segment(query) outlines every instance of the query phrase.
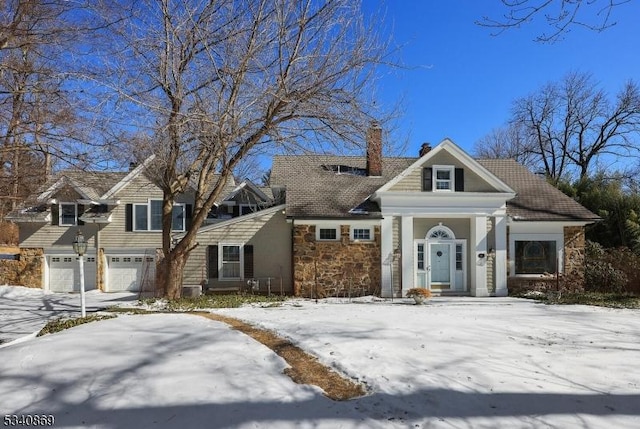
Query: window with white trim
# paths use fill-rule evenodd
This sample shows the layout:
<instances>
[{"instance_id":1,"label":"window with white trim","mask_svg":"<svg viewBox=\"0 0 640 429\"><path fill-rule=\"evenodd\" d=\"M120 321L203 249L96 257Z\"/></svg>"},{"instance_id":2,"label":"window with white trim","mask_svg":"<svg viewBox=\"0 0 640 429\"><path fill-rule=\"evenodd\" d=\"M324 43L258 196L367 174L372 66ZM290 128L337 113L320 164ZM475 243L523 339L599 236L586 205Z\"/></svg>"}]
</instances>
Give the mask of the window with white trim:
<instances>
[{"instance_id":1,"label":"window with white trim","mask_svg":"<svg viewBox=\"0 0 640 429\"><path fill-rule=\"evenodd\" d=\"M515 274L542 274L546 273L553 274L557 272L557 242L552 240L531 240L523 241L515 240Z\"/></svg>"},{"instance_id":2,"label":"window with white trim","mask_svg":"<svg viewBox=\"0 0 640 429\"><path fill-rule=\"evenodd\" d=\"M134 231L162 231L162 200L150 200L145 204L133 204L133 221ZM175 203L173 207L172 216L172 231L185 231L185 226L186 208L185 204L179 203Z\"/></svg>"},{"instance_id":3,"label":"window with white trim","mask_svg":"<svg viewBox=\"0 0 640 429\"><path fill-rule=\"evenodd\" d=\"M454 166L433 166L433 191L454 191Z\"/></svg>"},{"instance_id":4,"label":"window with white trim","mask_svg":"<svg viewBox=\"0 0 640 429\"><path fill-rule=\"evenodd\" d=\"M425 250L424 252L425 244L423 243L418 243L417 246L417 269L420 270L424 270L425 268Z\"/></svg>"},{"instance_id":5,"label":"window with white trim","mask_svg":"<svg viewBox=\"0 0 640 429\"><path fill-rule=\"evenodd\" d=\"M373 227L365 227L351 226L351 240L356 241L372 241L374 238Z\"/></svg>"},{"instance_id":6,"label":"window with white trim","mask_svg":"<svg viewBox=\"0 0 640 429\"><path fill-rule=\"evenodd\" d=\"M221 251L220 259L221 263L220 278L222 280L235 280L241 278L241 267L242 263L241 256L241 245L224 245L224 244L220 246L220 253Z\"/></svg>"},{"instance_id":7,"label":"window with white trim","mask_svg":"<svg viewBox=\"0 0 640 429\"><path fill-rule=\"evenodd\" d=\"M77 223L77 204L73 203L59 203L59 226L75 226Z\"/></svg>"},{"instance_id":8,"label":"window with white trim","mask_svg":"<svg viewBox=\"0 0 640 429\"><path fill-rule=\"evenodd\" d=\"M456 244L456 252L455 256L456 270L459 271L463 270L463 245L461 244Z\"/></svg>"},{"instance_id":9,"label":"window with white trim","mask_svg":"<svg viewBox=\"0 0 640 429\"><path fill-rule=\"evenodd\" d=\"M322 241L334 241L338 240L339 236L338 232L338 228L334 227L329 228L325 227L317 227L317 235L316 239Z\"/></svg>"}]
</instances>

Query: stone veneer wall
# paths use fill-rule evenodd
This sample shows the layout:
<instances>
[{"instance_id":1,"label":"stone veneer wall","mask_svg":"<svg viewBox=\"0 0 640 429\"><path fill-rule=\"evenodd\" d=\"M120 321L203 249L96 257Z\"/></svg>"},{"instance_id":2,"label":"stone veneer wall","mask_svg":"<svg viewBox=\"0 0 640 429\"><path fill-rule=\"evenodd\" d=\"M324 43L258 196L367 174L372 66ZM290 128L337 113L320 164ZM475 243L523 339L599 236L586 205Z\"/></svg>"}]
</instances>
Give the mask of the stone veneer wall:
<instances>
[{"instance_id":1,"label":"stone veneer wall","mask_svg":"<svg viewBox=\"0 0 640 429\"><path fill-rule=\"evenodd\" d=\"M24 248L20 250L20 260L0 260L0 283L37 288L42 288L43 258L43 249L39 248Z\"/></svg>"},{"instance_id":2,"label":"stone veneer wall","mask_svg":"<svg viewBox=\"0 0 640 429\"><path fill-rule=\"evenodd\" d=\"M295 225L293 233L293 250L294 294L298 296L313 297L340 296L374 294L380 294L381 281L380 242L380 226L374 226L374 240L369 242L354 242L350 240L350 225L340 225L340 239L336 241L316 241L316 225Z\"/></svg>"},{"instance_id":3,"label":"stone veneer wall","mask_svg":"<svg viewBox=\"0 0 640 429\"><path fill-rule=\"evenodd\" d=\"M526 290L547 291L547 290L562 291L584 291L585 262L585 232L583 226L565 226L563 230L564 236L564 271L562 275L558 277L554 275L546 277L529 278L519 277L508 277L508 288L510 294L522 292Z\"/></svg>"},{"instance_id":4,"label":"stone veneer wall","mask_svg":"<svg viewBox=\"0 0 640 429\"><path fill-rule=\"evenodd\" d=\"M104 276L105 266L106 262L105 258L104 249L100 247L97 251L96 260L97 267L96 272L96 288L101 291L105 291Z\"/></svg>"},{"instance_id":5,"label":"stone veneer wall","mask_svg":"<svg viewBox=\"0 0 640 429\"><path fill-rule=\"evenodd\" d=\"M585 231L583 226L564 226L564 275L569 279L576 284L575 288L580 289L584 289L585 270Z\"/></svg>"}]
</instances>

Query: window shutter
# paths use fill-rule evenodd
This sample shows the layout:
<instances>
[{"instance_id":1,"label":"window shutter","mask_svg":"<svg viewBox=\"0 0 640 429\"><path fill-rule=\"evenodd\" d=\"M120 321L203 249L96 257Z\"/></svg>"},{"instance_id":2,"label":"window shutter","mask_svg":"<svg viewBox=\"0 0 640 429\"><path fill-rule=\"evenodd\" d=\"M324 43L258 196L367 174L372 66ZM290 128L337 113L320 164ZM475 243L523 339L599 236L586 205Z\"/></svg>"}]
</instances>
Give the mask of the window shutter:
<instances>
[{"instance_id":1,"label":"window shutter","mask_svg":"<svg viewBox=\"0 0 640 429\"><path fill-rule=\"evenodd\" d=\"M422 190L427 192L431 192L433 190L432 181L432 168L424 168L423 171L423 183Z\"/></svg>"},{"instance_id":2,"label":"window shutter","mask_svg":"<svg viewBox=\"0 0 640 429\"><path fill-rule=\"evenodd\" d=\"M253 278L254 276L253 245L244 245L244 278Z\"/></svg>"},{"instance_id":3,"label":"window shutter","mask_svg":"<svg viewBox=\"0 0 640 429\"><path fill-rule=\"evenodd\" d=\"M55 226L59 225L59 206L57 203L51 205L51 224Z\"/></svg>"},{"instance_id":4,"label":"window shutter","mask_svg":"<svg viewBox=\"0 0 640 429\"><path fill-rule=\"evenodd\" d=\"M190 204L186 204L185 209L185 227L187 230L191 227L193 214L193 206Z\"/></svg>"},{"instance_id":5,"label":"window shutter","mask_svg":"<svg viewBox=\"0 0 640 429\"><path fill-rule=\"evenodd\" d=\"M133 229L133 205L131 204L126 204L125 207L125 231L132 231Z\"/></svg>"},{"instance_id":6,"label":"window shutter","mask_svg":"<svg viewBox=\"0 0 640 429\"><path fill-rule=\"evenodd\" d=\"M86 206L78 204L80 205L77 205L77 225L81 226L85 224L80 218L84 213L85 211L85 207Z\"/></svg>"},{"instance_id":7,"label":"window shutter","mask_svg":"<svg viewBox=\"0 0 640 429\"><path fill-rule=\"evenodd\" d=\"M455 168L455 191L458 192L464 192L464 169L460 168Z\"/></svg>"},{"instance_id":8,"label":"window shutter","mask_svg":"<svg viewBox=\"0 0 640 429\"><path fill-rule=\"evenodd\" d=\"M218 245L209 245L208 248L208 268L207 270L209 279L218 279Z\"/></svg>"}]
</instances>

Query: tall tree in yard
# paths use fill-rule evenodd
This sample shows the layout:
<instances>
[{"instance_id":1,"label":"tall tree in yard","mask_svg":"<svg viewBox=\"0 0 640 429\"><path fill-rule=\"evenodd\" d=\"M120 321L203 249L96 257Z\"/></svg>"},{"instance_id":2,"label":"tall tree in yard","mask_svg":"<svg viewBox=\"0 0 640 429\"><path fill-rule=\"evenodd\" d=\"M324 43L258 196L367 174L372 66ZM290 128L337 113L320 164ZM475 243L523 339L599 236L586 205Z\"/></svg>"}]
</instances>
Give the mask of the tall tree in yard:
<instances>
[{"instance_id":1,"label":"tall tree in yard","mask_svg":"<svg viewBox=\"0 0 640 429\"><path fill-rule=\"evenodd\" d=\"M117 98L113 100L114 118L119 112L142 121L127 122L124 128L145 134L148 146L140 152L155 155L152 174L163 191L163 259L159 262L156 285L171 299L180 297L184 265L190 252L196 245L196 233L237 165L246 157L266 147L290 149L314 140L360 144L366 128L377 113L370 92L376 66L386 60L387 48L376 36L377 21L367 25L361 15L359 3L351 0L147 0L138 2L106 1L100 6L99 15L111 24L104 30L106 55L97 76ZM192 222L177 242L171 232L174 198L191 187L196 190Z\"/></svg>"},{"instance_id":2,"label":"tall tree in yard","mask_svg":"<svg viewBox=\"0 0 640 429\"><path fill-rule=\"evenodd\" d=\"M598 161L607 157L613 162L618 159L640 156L640 146L636 143L640 137L640 88L632 81L626 82L613 99L598 85L590 74L573 72L568 74L559 82L550 82L533 93L515 100L507 129L514 128L518 130L517 138L495 138L493 133L482 140L481 151L485 155L494 152L519 154L534 168L544 172L548 179L556 185L561 180L582 180L592 173Z\"/></svg>"},{"instance_id":3,"label":"tall tree in yard","mask_svg":"<svg viewBox=\"0 0 640 429\"><path fill-rule=\"evenodd\" d=\"M0 172L2 179L0 190L4 203L3 208L13 209L20 199L32 192L51 172L54 159L59 158L70 160L81 147L75 144L82 140L76 121L76 100L69 88L65 87L71 74L66 61L73 45L79 42L80 26L73 24L72 13L81 3L62 0L0 0Z\"/></svg>"}]
</instances>

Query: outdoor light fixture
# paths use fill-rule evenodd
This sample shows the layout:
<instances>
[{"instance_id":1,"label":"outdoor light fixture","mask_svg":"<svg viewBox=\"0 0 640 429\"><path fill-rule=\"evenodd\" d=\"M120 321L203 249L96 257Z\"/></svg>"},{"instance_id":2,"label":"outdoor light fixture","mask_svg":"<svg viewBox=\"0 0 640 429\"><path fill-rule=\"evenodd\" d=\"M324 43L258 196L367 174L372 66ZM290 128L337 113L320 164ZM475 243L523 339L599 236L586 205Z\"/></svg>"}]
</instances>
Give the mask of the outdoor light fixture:
<instances>
[{"instance_id":1,"label":"outdoor light fixture","mask_svg":"<svg viewBox=\"0 0 640 429\"><path fill-rule=\"evenodd\" d=\"M81 315L83 318L86 317L85 293L84 276L84 270L83 257L87 249L87 243L83 235L79 229L72 244L74 252L78 255L79 259L80 288L81 304Z\"/></svg>"}]
</instances>

